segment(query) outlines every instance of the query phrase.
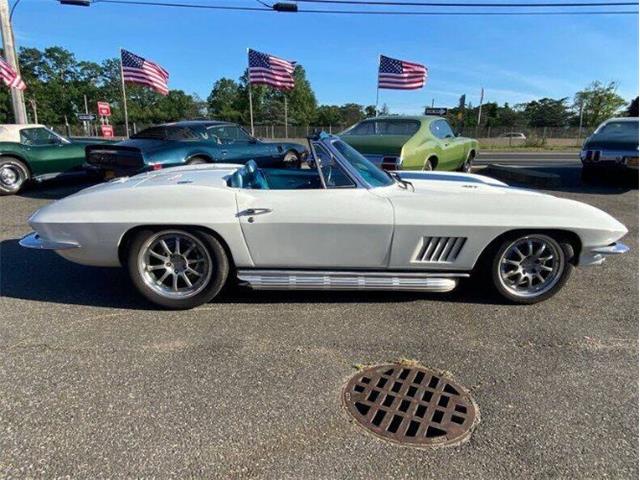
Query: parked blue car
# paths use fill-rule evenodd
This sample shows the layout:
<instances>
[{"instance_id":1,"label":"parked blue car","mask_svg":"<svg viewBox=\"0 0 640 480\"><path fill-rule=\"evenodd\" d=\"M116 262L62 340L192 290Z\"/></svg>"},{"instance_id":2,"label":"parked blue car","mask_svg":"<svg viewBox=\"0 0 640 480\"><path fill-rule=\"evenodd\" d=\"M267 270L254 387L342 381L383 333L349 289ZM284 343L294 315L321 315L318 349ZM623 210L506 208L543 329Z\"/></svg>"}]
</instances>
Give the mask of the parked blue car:
<instances>
[{"instance_id":1,"label":"parked blue car","mask_svg":"<svg viewBox=\"0 0 640 480\"><path fill-rule=\"evenodd\" d=\"M105 179L175 166L217 162L226 163L244 163L253 159L261 168L298 168L307 155L307 149L300 144L277 142L263 142L253 137L240 126L229 122L205 120L201 121L183 121L155 126L142 130L127 140L107 145L88 145L85 149L88 168L100 171Z\"/></svg>"}]
</instances>

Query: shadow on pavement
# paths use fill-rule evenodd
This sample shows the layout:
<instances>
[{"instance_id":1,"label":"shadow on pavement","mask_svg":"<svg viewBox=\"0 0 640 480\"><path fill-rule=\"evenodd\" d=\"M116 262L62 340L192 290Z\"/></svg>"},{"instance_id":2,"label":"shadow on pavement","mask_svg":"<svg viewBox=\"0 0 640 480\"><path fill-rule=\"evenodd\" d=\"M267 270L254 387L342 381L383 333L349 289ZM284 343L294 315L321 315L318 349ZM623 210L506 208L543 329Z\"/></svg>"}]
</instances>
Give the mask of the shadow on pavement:
<instances>
[{"instance_id":1,"label":"shadow on pavement","mask_svg":"<svg viewBox=\"0 0 640 480\"><path fill-rule=\"evenodd\" d=\"M638 189L638 171L613 171L607 170L588 176L583 175L582 165L552 166L532 166L517 166L518 171L524 172L529 171L558 176L560 181L556 184L551 182L543 187L530 185L524 182L518 182L511 180L505 180L509 185L531 189L572 193L615 195ZM486 175L500 179L498 175L491 174L487 171ZM482 170L476 172L483 175Z\"/></svg>"},{"instance_id":2,"label":"shadow on pavement","mask_svg":"<svg viewBox=\"0 0 640 480\"><path fill-rule=\"evenodd\" d=\"M28 198L57 200L70 195L97 183L97 180L84 175L78 175L44 181L40 183L32 183L24 190L19 192L17 196Z\"/></svg>"},{"instance_id":3,"label":"shadow on pavement","mask_svg":"<svg viewBox=\"0 0 640 480\"><path fill-rule=\"evenodd\" d=\"M2 269L0 280L0 291L3 297L54 303L143 310L161 310L145 300L133 287L126 271L120 268L104 268L83 266L69 262L50 251L31 250L20 247L17 239L0 241L0 262ZM231 284L212 304L219 303L231 304L238 303L261 304L286 303L369 303L405 302L421 300L449 301L456 303L468 303L491 304L500 302L476 288L468 288L470 281L466 280L453 292L447 294L411 292L359 292L337 291L254 291Z\"/></svg>"}]
</instances>

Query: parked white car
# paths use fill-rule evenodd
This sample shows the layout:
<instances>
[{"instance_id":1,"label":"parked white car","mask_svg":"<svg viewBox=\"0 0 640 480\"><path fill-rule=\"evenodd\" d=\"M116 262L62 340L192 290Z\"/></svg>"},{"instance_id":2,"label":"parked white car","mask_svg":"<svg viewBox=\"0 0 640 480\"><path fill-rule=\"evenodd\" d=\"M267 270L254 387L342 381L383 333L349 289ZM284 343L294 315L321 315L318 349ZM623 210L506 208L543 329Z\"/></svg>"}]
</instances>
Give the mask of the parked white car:
<instances>
[{"instance_id":1,"label":"parked white car","mask_svg":"<svg viewBox=\"0 0 640 480\"><path fill-rule=\"evenodd\" d=\"M35 232L20 240L23 247L54 250L70 261L93 266L125 266L138 290L153 303L172 309L190 308L212 300L230 279L255 289L323 289L445 291L455 288L459 280L472 274L485 275L503 297L517 303L534 303L553 296L566 282L574 265L600 264L606 255L628 251L618 240L627 233L626 227L603 211L583 203L512 187L496 180L472 174L441 172L384 172L338 138L322 134L310 140L310 169L258 169L252 161L245 165L196 165L151 172L91 187L40 209L28 220Z\"/></svg>"}]
</instances>

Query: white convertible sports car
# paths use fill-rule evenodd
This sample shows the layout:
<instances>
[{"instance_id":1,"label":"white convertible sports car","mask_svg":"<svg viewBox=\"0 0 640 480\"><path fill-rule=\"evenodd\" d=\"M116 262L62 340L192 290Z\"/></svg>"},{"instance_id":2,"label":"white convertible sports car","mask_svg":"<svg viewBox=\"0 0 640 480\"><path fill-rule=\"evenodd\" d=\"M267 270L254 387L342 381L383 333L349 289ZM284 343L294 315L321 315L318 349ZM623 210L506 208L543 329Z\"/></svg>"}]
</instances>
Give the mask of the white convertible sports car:
<instances>
[{"instance_id":1,"label":"white convertible sports car","mask_svg":"<svg viewBox=\"0 0 640 480\"><path fill-rule=\"evenodd\" d=\"M34 232L20 240L23 247L54 250L69 261L96 266L125 266L139 292L154 303L172 309L188 309L212 300L231 279L254 289L322 289L446 291L454 289L461 278L484 274L506 300L519 303L534 303L553 296L566 282L574 265L599 265L606 255L626 252L628 248L617 241L627 233L626 227L601 210L582 203L509 186L498 181L473 174L429 172L384 172L336 137L320 134L310 140L310 164L300 169L258 169L252 161L243 166L214 164L170 168L93 186L38 210L29 220Z\"/></svg>"}]
</instances>

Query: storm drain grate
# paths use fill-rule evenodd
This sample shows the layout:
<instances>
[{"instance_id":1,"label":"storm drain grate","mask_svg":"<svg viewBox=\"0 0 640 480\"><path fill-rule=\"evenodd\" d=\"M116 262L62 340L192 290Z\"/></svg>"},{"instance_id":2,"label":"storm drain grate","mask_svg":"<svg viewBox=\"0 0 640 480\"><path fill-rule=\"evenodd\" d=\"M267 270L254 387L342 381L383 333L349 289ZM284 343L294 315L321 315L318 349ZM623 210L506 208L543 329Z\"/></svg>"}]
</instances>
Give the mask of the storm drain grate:
<instances>
[{"instance_id":1,"label":"storm drain grate","mask_svg":"<svg viewBox=\"0 0 640 480\"><path fill-rule=\"evenodd\" d=\"M361 371L348 382L343 393L343 402L349 413L364 427L379 437L400 443L418 446L436 446L456 444L468 438L476 422L477 410L474 402L462 387L434 372L422 367L397 365L383 365Z\"/></svg>"}]
</instances>

